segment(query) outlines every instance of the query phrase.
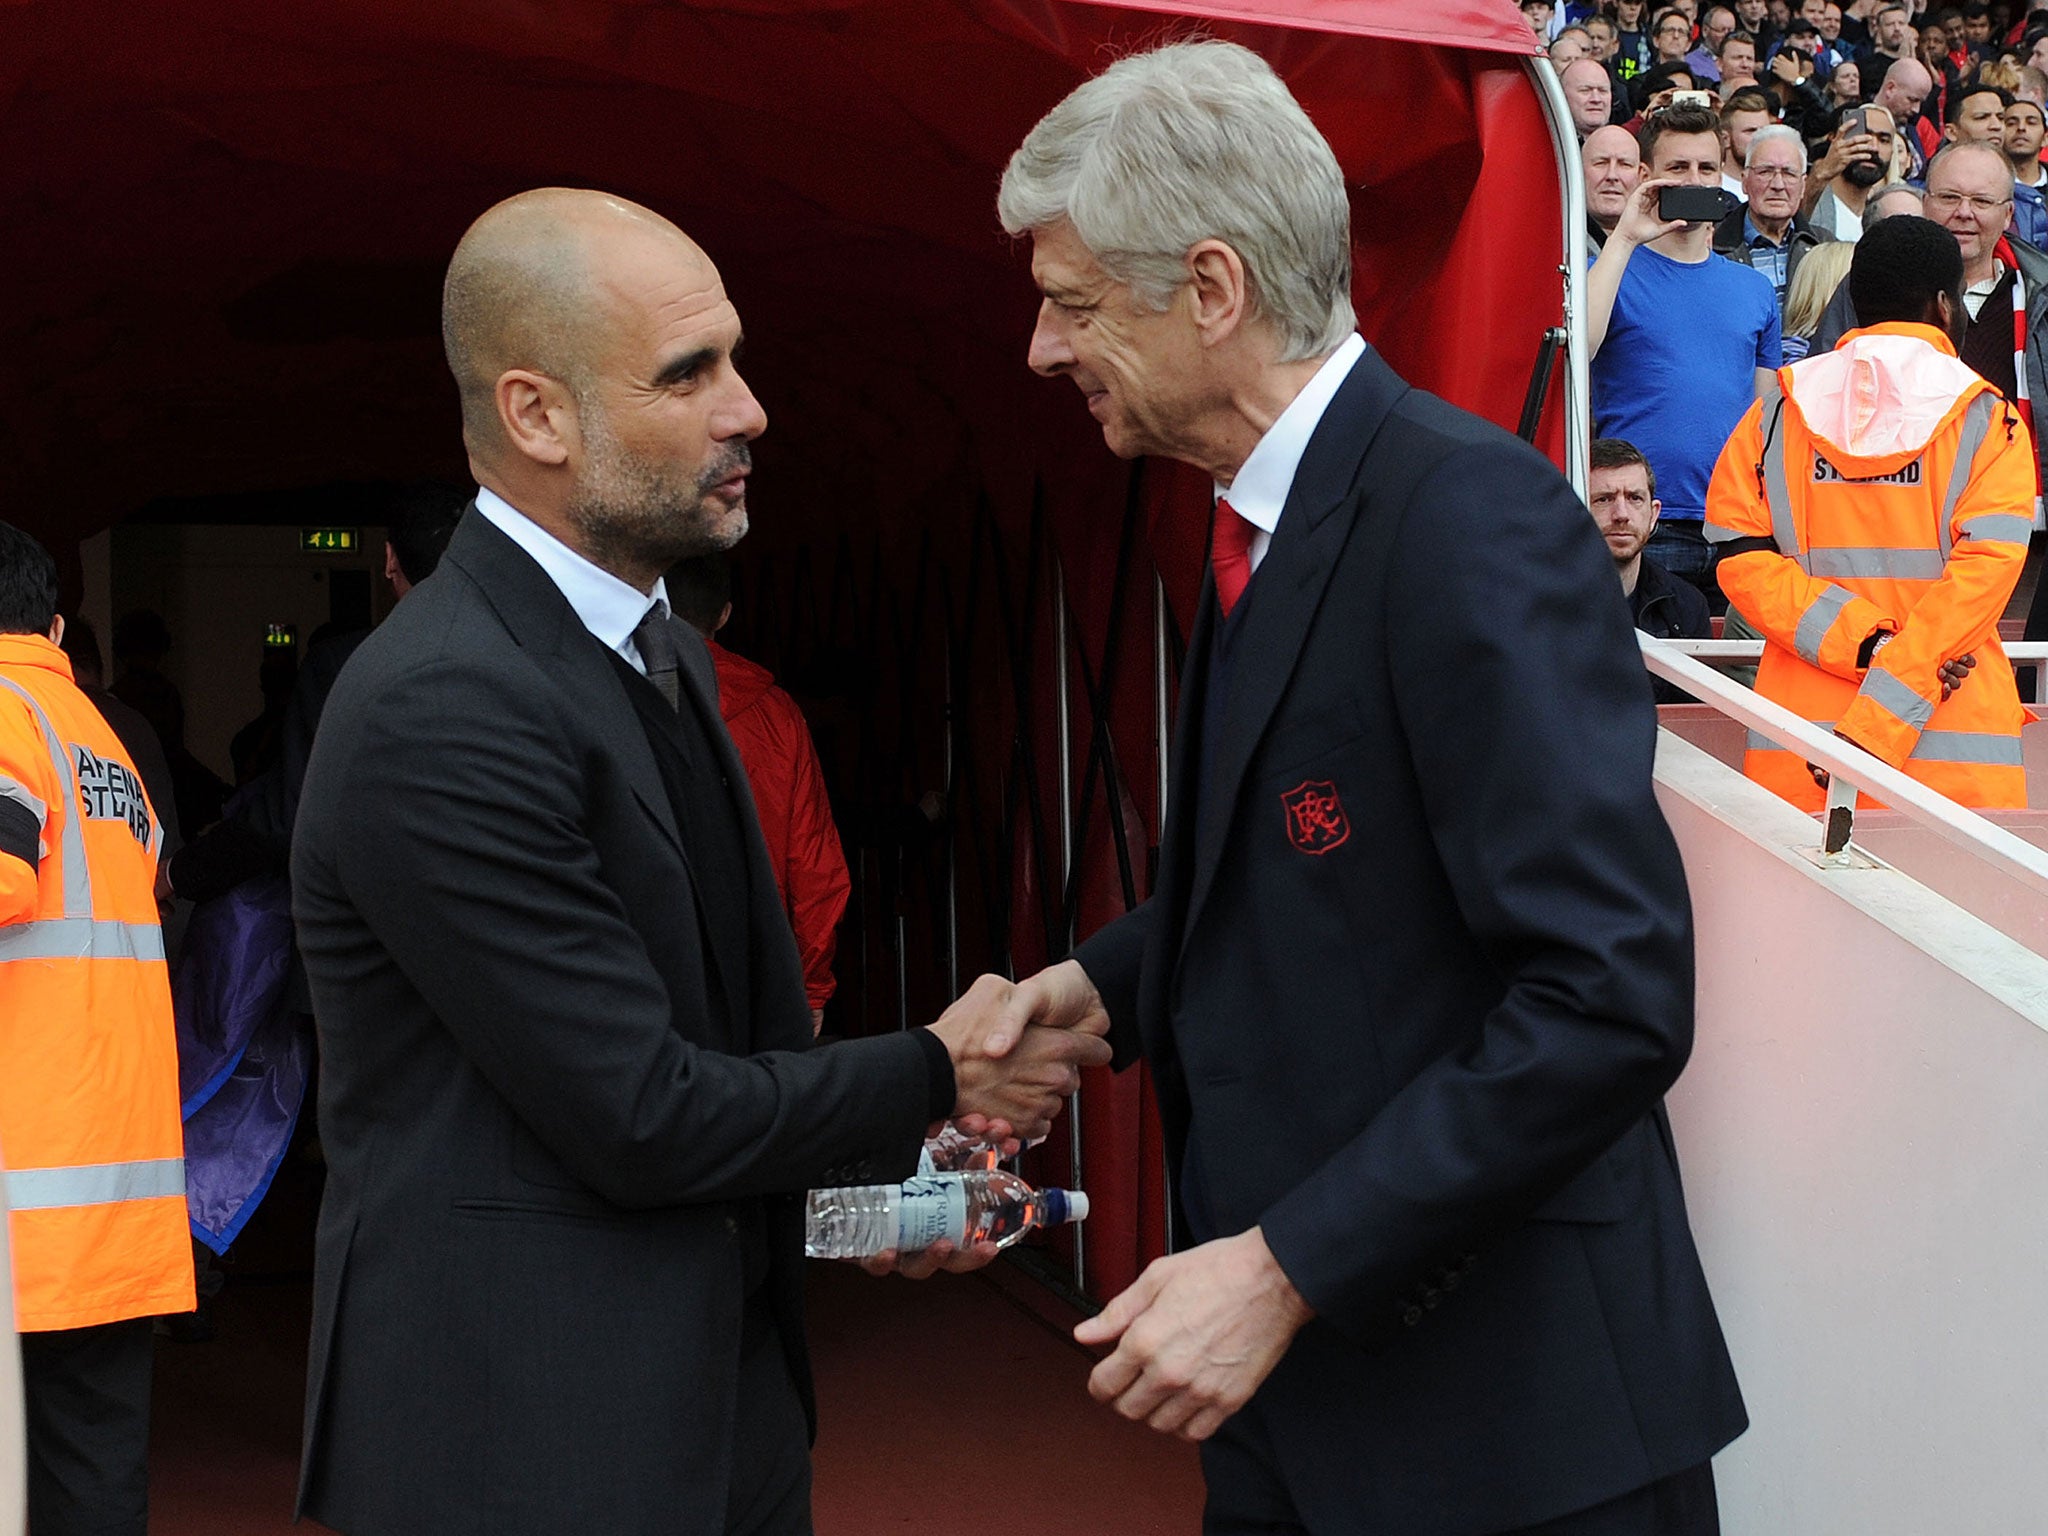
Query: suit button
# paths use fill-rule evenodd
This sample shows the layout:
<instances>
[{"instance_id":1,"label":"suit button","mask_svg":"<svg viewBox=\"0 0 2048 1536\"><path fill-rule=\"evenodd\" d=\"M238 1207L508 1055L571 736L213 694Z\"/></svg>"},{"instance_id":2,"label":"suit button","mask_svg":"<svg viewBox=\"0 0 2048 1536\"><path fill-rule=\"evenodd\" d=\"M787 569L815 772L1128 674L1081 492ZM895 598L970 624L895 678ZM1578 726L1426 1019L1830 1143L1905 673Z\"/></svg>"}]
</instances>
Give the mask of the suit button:
<instances>
[{"instance_id":1,"label":"suit button","mask_svg":"<svg viewBox=\"0 0 2048 1536\"><path fill-rule=\"evenodd\" d=\"M1447 1292L1456 1289L1462 1281L1462 1273L1458 1271L1449 1271L1444 1274L1441 1284L1443 1290Z\"/></svg>"},{"instance_id":2,"label":"suit button","mask_svg":"<svg viewBox=\"0 0 2048 1536\"><path fill-rule=\"evenodd\" d=\"M1403 1311L1402 1320L1405 1325L1412 1328L1418 1325L1423 1317L1423 1309L1418 1306L1411 1304Z\"/></svg>"},{"instance_id":3,"label":"suit button","mask_svg":"<svg viewBox=\"0 0 2048 1536\"><path fill-rule=\"evenodd\" d=\"M1430 1287L1425 1289L1423 1303L1426 1308L1433 1309L1439 1305L1442 1298L1442 1293L1438 1288Z\"/></svg>"}]
</instances>

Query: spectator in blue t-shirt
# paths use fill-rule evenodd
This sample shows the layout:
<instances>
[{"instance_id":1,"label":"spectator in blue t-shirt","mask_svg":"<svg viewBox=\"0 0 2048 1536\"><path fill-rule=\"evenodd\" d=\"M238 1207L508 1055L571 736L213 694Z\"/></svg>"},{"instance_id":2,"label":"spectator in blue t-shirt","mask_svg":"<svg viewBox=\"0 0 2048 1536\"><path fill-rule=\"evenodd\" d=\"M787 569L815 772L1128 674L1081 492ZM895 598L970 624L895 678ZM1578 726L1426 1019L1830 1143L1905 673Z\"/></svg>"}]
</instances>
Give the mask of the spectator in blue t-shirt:
<instances>
[{"instance_id":1,"label":"spectator in blue t-shirt","mask_svg":"<svg viewBox=\"0 0 2048 1536\"><path fill-rule=\"evenodd\" d=\"M1725 441L1781 358L1780 318L1775 292L1765 276L1713 253L1714 224L1664 221L1657 214L1659 192L1672 185L1719 189L1721 157L1718 116L1708 109L1686 106L1653 114L1640 132L1645 179L1632 195L1592 267L1586 287L1595 436L1630 440L1647 455L1662 489L1662 519L1648 550L1657 563L1719 601L1702 526L1707 482Z\"/></svg>"}]
</instances>

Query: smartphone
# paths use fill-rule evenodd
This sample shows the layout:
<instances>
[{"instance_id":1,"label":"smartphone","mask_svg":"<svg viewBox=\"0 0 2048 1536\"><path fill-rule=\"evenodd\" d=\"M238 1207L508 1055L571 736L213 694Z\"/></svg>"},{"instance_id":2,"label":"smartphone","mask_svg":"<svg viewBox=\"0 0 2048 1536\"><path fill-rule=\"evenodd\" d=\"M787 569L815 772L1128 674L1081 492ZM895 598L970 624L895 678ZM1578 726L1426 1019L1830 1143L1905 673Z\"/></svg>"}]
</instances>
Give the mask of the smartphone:
<instances>
[{"instance_id":1,"label":"smartphone","mask_svg":"<svg viewBox=\"0 0 2048 1536\"><path fill-rule=\"evenodd\" d=\"M1717 222L1723 217L1725 197L1721 188L1712 186L1677 186L1661 188L1658 199L1658 214L1660 219L1667 221L1681 220L1692 224Z\"/></svg>"},{"instance_id":2,"label":"smartphone","mask_svg":"<svg viewBox=\"0 0 2048 1536\"><path fill-rule=\"evenodd\" d=\"M1858 107L1844 117L1841 123L1841 132L1844 138L1869 133L1869 107Z\"/></svg>"},{"instance_id":3,"label":"smartphone","mask_svg":"<svg viewBox=\"0 0 2048 1536\"><path fill-rule=\"evenodd\" d=\"M1716 105L1713 96L1706 91L1694 90L1682 90L1672 93L1669 105L1674 108L1692 106L1712 108Z\"/></svg>"}]
</instances>

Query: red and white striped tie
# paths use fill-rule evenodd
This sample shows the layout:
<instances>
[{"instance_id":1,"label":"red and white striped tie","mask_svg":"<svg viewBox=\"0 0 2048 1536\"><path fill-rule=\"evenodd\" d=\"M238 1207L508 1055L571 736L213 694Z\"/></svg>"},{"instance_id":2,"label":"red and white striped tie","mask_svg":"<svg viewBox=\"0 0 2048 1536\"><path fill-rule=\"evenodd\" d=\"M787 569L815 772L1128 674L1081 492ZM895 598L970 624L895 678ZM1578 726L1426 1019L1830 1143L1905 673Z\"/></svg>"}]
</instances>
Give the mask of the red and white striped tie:
<instances>
[{"instance_id":1,"label":"red and white striped tie","mask_svg":"<svg viewBox=\"0 0 2048 1536\"><path fill-rule=\"evenodd\" d=\"M1220 498L1216 501L1211 557L1217 595L1222 614L1227 619L1232 609L1241 597L1252 575L1251 550L1257 527L1236 513L1227 500Z\"/></svg>"}]
</instances>

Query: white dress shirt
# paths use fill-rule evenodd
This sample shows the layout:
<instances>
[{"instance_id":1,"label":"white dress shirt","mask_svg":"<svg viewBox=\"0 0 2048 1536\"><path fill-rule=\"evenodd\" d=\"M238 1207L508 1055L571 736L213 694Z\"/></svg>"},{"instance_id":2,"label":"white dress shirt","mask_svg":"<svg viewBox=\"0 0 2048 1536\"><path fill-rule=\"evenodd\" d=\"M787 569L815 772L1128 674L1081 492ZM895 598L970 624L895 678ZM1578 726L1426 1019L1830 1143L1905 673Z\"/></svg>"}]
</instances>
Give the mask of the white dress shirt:
<instances>
[{"instance_id":1,"label":"white dress shirt","mask_svg":"<svg viewBox=\"0 0 2048 1536\"><path fill-rule=\"evenodd\" d=\"M646 667L631 637L652 605L658 604L666 616L669 611L664 580L658 578L650 596L578 554L488 488L479 488L475 502L478 511L538 563L592 635L646 676Z\"/></svg>"},{"instance_id":2,"label":"white dress shirt","mask_svg":"<svg viewBox=\"0 0 2048 1536\"><path fill-rule=\"evenodd\" d=\"M1232 510L1256 528L1249 551L1250 568L1254 573L1263 559L1286 502L1302 456L1332 399L1366 348L1363 338L1354 332L1335 350L1264 434L1230 483L1216 482L1216 497L1228 499Z\"/></svg>"}]
</instances>

